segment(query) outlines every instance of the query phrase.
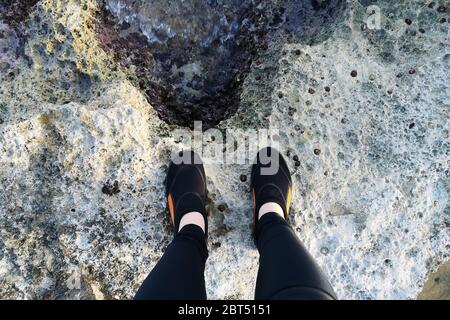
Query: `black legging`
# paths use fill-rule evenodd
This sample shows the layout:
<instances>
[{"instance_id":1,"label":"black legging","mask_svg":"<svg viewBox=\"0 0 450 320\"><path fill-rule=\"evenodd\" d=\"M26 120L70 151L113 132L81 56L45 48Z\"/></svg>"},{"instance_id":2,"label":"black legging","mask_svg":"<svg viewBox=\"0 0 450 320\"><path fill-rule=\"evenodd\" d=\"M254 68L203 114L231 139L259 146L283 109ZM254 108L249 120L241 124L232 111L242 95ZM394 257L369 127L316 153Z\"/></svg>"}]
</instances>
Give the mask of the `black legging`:
<instances>
[{"instance_id":1,"label":"black legging","mask_svg":"<svg viewBox=\"0 0 450 320\"><path fill-rule=\"evenodd\" d=\"M270 213L263 216L259 222L256 231L257 244L260 255L260 263L255 292L255 299L259 300L280 299L300 299L323 300L337 299L332 288L313 259L301 243L288 223L276 213ZM167 249L163 256L141 286L134 299L177 300L206 300L206 293L204 275L205 264L208 254L204 233L197 225L187 225L179 232Z\"/></svg>"}]
</instances>

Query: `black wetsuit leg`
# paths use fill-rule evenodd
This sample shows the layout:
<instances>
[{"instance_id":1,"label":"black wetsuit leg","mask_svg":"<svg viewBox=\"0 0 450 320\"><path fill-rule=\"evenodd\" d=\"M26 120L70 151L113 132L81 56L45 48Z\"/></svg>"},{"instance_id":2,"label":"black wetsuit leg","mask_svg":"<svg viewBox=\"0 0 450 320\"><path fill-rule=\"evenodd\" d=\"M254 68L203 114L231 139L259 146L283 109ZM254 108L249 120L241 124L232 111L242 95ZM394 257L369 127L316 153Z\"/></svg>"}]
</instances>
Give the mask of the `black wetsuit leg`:
<instances>
[{"instance_id":1,"label":"black wetsuit leg","mask_svg":"<svg viewBox=\"0 0 450 320\"><path fill-rule=\"evenodd\" d=\"M278 299L285 300L289 299L302 300L327 300L336 299L335 293L319 267L300 241L294 231L286 221L282 217L275 213L268 213L263 216L257 224L256 235L258 249L260 253L260 265L257 280L255 295L255 299L260 300Z\"/></svg>"},{"instance_id":2,"label":"black wetsuit leg","mask_svg":"<svg viewBox=\"0 0 450 320\"><path fill-rule=\"evenodd\" d=\"M206 293L204 275L205 265L208 255L205 235L201 228L195 225L187 225L177 234L172 242L168 247L162 257L141 286L135 297L136 300L206 300Z\"/></svg>"}]
</instances>

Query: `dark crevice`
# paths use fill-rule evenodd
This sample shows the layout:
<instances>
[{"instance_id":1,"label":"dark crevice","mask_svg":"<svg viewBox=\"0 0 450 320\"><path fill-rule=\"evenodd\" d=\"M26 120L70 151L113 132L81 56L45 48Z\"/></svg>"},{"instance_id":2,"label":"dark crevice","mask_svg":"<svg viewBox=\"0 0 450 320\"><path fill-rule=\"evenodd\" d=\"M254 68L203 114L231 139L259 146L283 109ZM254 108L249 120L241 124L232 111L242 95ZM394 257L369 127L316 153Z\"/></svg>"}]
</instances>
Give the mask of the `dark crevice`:
<instances>
[{"instance_id":1,"label":"dark crevice","mask_svg":"<svg viewBox=\"0 0 450 320\"><path fill-rule=\"evenodd\" d=\"M184 126L192 126L194 120L202 120L205 128L215 126L223 119L235 113L239 105L242 83L258 50L264 43L264 39L250 32L249 28L255 26L255 15L251 1L243 1L239 7L236 1L232 1L235 7L220 8L216 5L210 5L203 1L193 1L192 4L208 12L196 12L185 7L186 15L180 13L177 6L167 5L163 12L167 16L161 17L152 16L153 19L168 19L172 24L182 27L185 23L187 31L176 30L176 34L168 36L161 30L155 35L155 29L144 30L158 40L151 42L144 34L138 22L122 23L107 10L106 3L99 15L98 34L100 43L104 49L112 53L120 64L127 67L133 66L135 71L134 82L145 94L162 119L169 123ZM210 34L197 25L205 25L213 29ZM224 22L225 17L231 20L228 24ZM145 8L145 4L141 4L141 8Z\"/></svg>"},{"instance_id":2,"label":"dark crevice","mask_svg":"<svg viewBox=\"0 0 450 320\"><path fill-rule=\"evenodd\" d=\"M252 63L264 54L267 49L270 37L284 37L289 41L310 44L317 43L327 38L332 32L338 18L344 16L345 0L309 1L241 1L233 0L228 2L195 0L186 1L182 4L173 5L164 1L120 1L127 6L119 11L115 10L116 0L104 0L100 10L96 26L99 42L103 49L112 54L117 62L125 67L131 67L134 71L131 79L145 94L150 104L155 108L160 118L168 123L192 128L194 120L202 120L204 130L213 127L236 112L240 104L243 81L250 72Z\"/></svg>"}]
</instances>

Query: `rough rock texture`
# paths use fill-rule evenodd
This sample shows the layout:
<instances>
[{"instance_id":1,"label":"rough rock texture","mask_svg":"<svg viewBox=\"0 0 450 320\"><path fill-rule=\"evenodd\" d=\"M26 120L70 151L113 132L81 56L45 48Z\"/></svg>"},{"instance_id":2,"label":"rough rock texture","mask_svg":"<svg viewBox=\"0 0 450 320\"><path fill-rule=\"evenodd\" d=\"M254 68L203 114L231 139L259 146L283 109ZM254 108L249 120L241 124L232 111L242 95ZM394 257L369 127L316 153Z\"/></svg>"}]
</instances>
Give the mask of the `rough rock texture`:
<instances>
[{"instance_id":1,"label":"rough rock texture","mask_svg":"<svg viewBox=\"0 0 450 320\"><path fill-rule=\"evenodd\" d=\"M372 299L392 298L407 299L416 298L428 275L449 259L450 248L449 161L449 65L449 10L445 1L346 1L331 1L274 1L257 5L265 14L264 47L253 57L239 87L236 113L218 124L218 128L279 128L283 151L291 160L295 189L291 221L299 236L317 259L341 298ZM41 0L31 6L14 5L14 1L0 1L0 143L0 298L130 298L162 254L171 237L164 201L163 182L171 150L179 145L170 135L176 127L160 120L161 112L135 78L142 66L126 50L118 55L106 48L102 29L105 5L93 0ZM206 273L207 290L211 298L252 298L257 269L258 255L250 237L251 205L247 182L240 182L240 175L249 173L249 166L233 165L207 165L211 233L209 241L210 253ZM376 3L382 16L379 30L369 29L365 21L367 7ZM165 13L173 7L164 8L159 1L153 1ZM148 53L155 54L150 41Z\"/></svg>"}]
</instances>

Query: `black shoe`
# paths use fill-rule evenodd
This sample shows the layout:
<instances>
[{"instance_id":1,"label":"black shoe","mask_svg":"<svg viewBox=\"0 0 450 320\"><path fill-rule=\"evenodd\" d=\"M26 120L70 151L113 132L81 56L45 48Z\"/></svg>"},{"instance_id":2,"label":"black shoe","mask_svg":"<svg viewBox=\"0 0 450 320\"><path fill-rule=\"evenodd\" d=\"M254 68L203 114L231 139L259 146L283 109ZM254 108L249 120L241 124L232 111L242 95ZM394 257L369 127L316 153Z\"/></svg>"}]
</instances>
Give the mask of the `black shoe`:
<instances>
[{"instance_id":1,"label":"black shoe","mask_svg":"<svg viewBox=\"0 0 450 320\"><path fill-rule=\"evenodd\" d=\"M252 167L251 182L251 189L253 200L253 206L254 210L253 214L254 218L253 232L254 234L258 223L259 210L265 203L274 202L280 205L284 212L285 219L287 219L290 207L292 194L292 182L290 173L287 165L281 154L276 149L268 147L259 151L255 162ZM269 169L270 172L263 172L271 167L275 169Z\"/></svg>"},{"instance_id":2,"label":"black shoe","mask_svg":"<svg viewBox=\"0 0 450 320\"><path fill-rule=\"evenodd\" d=\"M172 223L174 227L175 236L178 233L179 225L184 214L191 212L198 212L203 215L205 222L205 235L207 235L208 225L207 215L205 206L207 194L206 181L206 177L203 165L199 156L192 151L184 151L183 158L191 160L178 164L171 162L169 167L166 179L166 196L168 200L168 205Z\"/></svg>"}]
</instances>

